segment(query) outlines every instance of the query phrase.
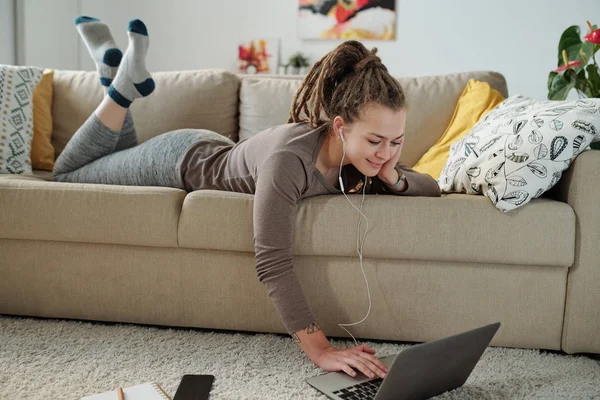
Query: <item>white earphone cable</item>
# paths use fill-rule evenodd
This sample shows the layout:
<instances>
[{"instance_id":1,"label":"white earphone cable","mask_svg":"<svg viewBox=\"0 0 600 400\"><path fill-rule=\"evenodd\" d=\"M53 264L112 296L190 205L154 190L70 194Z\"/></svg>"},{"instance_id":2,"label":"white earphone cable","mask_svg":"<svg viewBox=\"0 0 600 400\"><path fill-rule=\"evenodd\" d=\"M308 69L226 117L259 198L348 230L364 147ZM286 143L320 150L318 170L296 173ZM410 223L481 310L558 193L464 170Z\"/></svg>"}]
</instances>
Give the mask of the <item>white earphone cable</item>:
<instances>
[{"instance_id":1,"label":"white earphone cable","mask_svg":"<svg viewBox=\"0 0 600 400\"><path fill-rule=\"evenodd\" d=\"M364 279L365 279L367 289L369 305L367 313L363 319L357 322L350 324L337 324L343 329L352 337L356 346L359 346L353 335L343 326L351 326L356 325L365 321L370 313L372 303L368 281L363 267L362 258L362 251L364 243L368 230L368 219L362 211L367 183L367 178L366 174L363 186L363 195L359 210L348 197L345 192L343 182L341 176L341 172L345 155L345 141L340 128L340 137L342 138L343 156L340 166L339 175L340 186L344 195L348 201L360 214L359 220L357 226L357 252L359 256L360 264ZM360 233L360 226L362 222L362 217L366 218L366 228L362 242L359 241Z\"/></svg>"}]
</instances>

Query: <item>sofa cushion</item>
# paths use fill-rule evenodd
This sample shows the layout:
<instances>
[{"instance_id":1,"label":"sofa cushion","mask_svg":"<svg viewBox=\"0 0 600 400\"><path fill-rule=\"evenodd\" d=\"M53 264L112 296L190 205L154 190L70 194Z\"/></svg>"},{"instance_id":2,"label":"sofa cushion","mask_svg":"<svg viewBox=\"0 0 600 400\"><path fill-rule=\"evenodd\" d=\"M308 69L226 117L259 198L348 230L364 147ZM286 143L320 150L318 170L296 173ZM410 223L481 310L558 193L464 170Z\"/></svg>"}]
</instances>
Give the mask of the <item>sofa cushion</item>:
<instances>
[{"instance_id":1,"label":"sofa cushion","mask_svg":"<svg viewBox=\"0 0 600 400\"><path fill-rule=\"evenodd\" d=\"M486 82L480 82L472 78L467 84L463 93L458 101L451 121L442 136L434 146L429 149L413 168L415 171L428 174L437 180L448 158L451 145L469 133L475 124L486 114L504 100L503 96Z\"/></svg>"},{"instance_id":2,"label":"sofa cushion","mask_svg":"<svg viewBox=\"0 0 600 400\"><path fill-rule=\"evenodd\" d=\"M457 103L468 81L474 79L489 83L492 88L500 92L505 98L509 95L504 77L499 73L487 71L476 71L438 76L408 77L398 79L406 92L408 103L408 112L405 144L399 161L412 167L440 138L451 120ZM300 85L302 77L286 78L256 75L249 77L243 77L240 90L240 140L247 138L267 128L287 122L294 94Z\"/></svg>"},{"instance_id":3,"label":"sofa cushion","mask_svg":"<svg viewBox=\"0 0 600 400\"><path fill-rule=\"evenodd\" d=\"M131 107L132 114L140 144L150 138L169 131L184 128L210 129L237 142L238 122L238 100L239 80L234 74L220 70L175 71L152 73L157 88L150 96L135 100ZM56 158L61 153L67 142L100 103L103 97L103 91L96 72L68 71L55 71L54 82L54 95L52 109L53 119L53 142L56 152Z\"/></svg>"},{"instance_id":4,"label":"sofa cushion","mask_svg":"<svg viewBox=\"0 0 600 400\"><path fill-rule=\"evenodd\" d=\"M167 247L177 247L177 227L181 208L186 192L178 189L155 187L143 187L49 182L33 175L0 175L0 238L61 241Z\"/></svg>"},{"instance_id":5,"label":"sofa cushion","mask_svg":"<svg viewBox=\"0 0 600 400\"><path fill-rule=\"evenodd\" d=\"M243 78L240 89L239 140L247 139L260 132L270 127L282 124L287 123L290 113L293 97L300 85L301 79L287 79L271 78L267 79L258 77L256 78Z\"/></svg>"},{"instance_id":6,"label":"sofa cushion","mask_svg":"<svg viewBox=\"0 0 600 400\"><path fill-rule=\"evenodd\" d=\"M569 100L565 101L543 100L518 95L508 98L478 122L466 136L452 145L449 155L438 181L443 193L453 192L473 194L485 194L498 209L505 213L522 206L552 188L560 179L564 170L568 168L574 159L594 141L600 141L600 99Z\"/></svg>"},{"instance_id":7,"label":"sofa cushion","mask_svg":"<svg viewBox=\"0 0 600 400\"><path fill-rule=\"evenodd\" d=\"M55 152L51 142L52 134L52 119L51 108L53 93L53 82L54 70L45 70L42 79L34 91L33 100L33 123L34 133L31 148L31 164L33 169L52 171L54 167L54 158Z\"/></svg>"},{"instance_id":8,"label":"sofa cushion","mask_svg":"<svg viewBox=\"0 0 600 400\"><path fill-rule=\"evenodd\" d=\"M448 194L440 198L384 196L370 195L365 199L364 212L368 219L369 229L364 248L364 256L371 258L504 264L569 267L573 264L575 243L575 214L568 204L545 198L536 199L526 206L509 214L498 213L486 197L461 194ZM253 252L253 195L211 190L201 190L189 193L183 204L178 234L180 247L202 249ZM293 254L309 256L338 256L357 257L356 248L357 214L342 196L324 195L301 200L295 218ZM350 195L350 199L357 205L360 195ZM363 220L361 238L366 226Z\"/></svg>"},{"instance_id":9,"label":"sofa cushion","mask_svg":"<svg viewBox=\"0 0 600 400\"><path fill-rule=\"evenodd\" d=\"M0 65L0 111L2 115L0 129L0 174L19 174L32 172L31 159L31 145L34 133L33 125L33 98L35 90L43 75L43 70L36 67L25 67L5 65Z\"/></svg>"}]
</instances>

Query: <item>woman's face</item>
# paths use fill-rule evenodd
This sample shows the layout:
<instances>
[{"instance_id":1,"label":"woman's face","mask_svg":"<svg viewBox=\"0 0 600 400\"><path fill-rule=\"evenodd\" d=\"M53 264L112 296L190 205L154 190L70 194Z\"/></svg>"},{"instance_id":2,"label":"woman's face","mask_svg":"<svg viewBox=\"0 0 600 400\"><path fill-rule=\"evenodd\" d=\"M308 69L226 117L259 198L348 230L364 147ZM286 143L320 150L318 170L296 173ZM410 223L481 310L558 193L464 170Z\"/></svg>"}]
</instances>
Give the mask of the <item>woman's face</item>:
<instances>
[{"instance_id":1,"label":"woman's face","mask_svg":"<svg viewBox=\"0 0 600 400\"><path fill-rule=\"evenodd\" d=\"M406 110L394 111L384 106L376 104L368 104L362 111L360 118L350 124L342 124L342 131L345 141L346 158L365 176L376 176L384 163L391 159L398 152L402 151L406 121Z\"/></svg>"}]
</instances>

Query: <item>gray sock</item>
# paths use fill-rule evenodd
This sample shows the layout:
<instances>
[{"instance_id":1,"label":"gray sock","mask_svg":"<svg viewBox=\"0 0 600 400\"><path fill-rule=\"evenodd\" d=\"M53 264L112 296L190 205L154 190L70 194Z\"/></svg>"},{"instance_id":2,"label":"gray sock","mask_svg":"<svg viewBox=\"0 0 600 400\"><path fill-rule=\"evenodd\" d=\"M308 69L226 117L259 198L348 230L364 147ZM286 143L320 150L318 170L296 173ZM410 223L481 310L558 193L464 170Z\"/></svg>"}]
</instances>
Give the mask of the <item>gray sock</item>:
<instances>
[{"instance_id":1,"label":"gray sock","mask_svg":"<svg viewBox=\"0 0 600 400\"><path fill-rule=\"evenodd\" d=\"M152 93L155 87L154 81L146 68L145 59L149 44L149 40L147 30L145 25L141 20L137 19L129 22L128 32L129 40L129 44L116 75L108 91L108 95L117 103L123 107L128 108L135 98L144 97Z\"/></svg>"},{"instance_id":2,"label":"gray sock","mask_svg":"<svg viewBox=\"0 0 600 400\"><path fill-rule=\"evenodd\" d=\"M79 16L74 19L75 25L96 65L100 78L101 85L108 87L117 73L123 54L118 48L111 34L108 26L103 22L95 18L84 16Z\"/></svg>"}]
</instances>

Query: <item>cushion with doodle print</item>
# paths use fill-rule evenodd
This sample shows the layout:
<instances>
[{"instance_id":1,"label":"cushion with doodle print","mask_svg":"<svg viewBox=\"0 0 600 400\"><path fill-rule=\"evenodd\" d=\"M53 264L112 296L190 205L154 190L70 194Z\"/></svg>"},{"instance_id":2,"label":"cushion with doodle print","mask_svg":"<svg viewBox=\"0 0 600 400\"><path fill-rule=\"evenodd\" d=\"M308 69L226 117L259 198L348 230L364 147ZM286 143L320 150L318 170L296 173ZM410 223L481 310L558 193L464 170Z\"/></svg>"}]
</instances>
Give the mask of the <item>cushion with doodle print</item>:
<instances>
[{"instance_id":1,"label":"cushion with doodle print","mask_svg":"<svg viewBox=\"0 0 600 400\"><path fill-rule=\"evenodd\" d=\"M442 193L485 194L500 211L505 212L521 207L550 189L560 180L562 173L581 152L591 149L589 144L600 140L600 98L561 101L539 100L519 95L508 98L483 117L466 136L451 145L449 155L438 181Z\"/></svg>"}]
</instances>

